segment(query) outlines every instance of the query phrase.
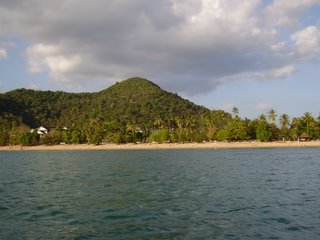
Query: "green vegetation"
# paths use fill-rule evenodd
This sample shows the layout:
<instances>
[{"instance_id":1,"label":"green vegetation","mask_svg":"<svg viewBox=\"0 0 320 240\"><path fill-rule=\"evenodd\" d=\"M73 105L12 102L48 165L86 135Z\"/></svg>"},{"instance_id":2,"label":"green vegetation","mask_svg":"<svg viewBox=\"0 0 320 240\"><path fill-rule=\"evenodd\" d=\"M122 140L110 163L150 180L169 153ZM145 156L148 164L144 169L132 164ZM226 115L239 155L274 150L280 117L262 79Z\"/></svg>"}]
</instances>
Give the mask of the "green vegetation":
<instances>
[{"instance_id":1,"label":"green vegetation","mask_svg":"<svg viewBox=\"0 0 320 240\"><path fill-rule=\"evenodd\" d=\"M297 140L300 135L304 133L311 139L320 139L320 118L316 119L308 112L301 117L290 120L287 114L280 115L278 126L276 123L277 113L272 109L265 115L253 120L239 118L239 108L234 107L231 114L221 110L210 110L204 107L196 105L172 93L163 90L158 86L148 80L139 78L132 78L116 84L102 91L95 93L73 93L45 91L39 91L20 89L5 93L0 95L0 145L18 145L58 144L63 143L69 144L88 143L94 144L109 143L150 142L178 142L231 141L257 140L261 141L288 140ZM37 130L42 125L50 131L44 134L38 134Z\"/></svg>"}]
</instances>

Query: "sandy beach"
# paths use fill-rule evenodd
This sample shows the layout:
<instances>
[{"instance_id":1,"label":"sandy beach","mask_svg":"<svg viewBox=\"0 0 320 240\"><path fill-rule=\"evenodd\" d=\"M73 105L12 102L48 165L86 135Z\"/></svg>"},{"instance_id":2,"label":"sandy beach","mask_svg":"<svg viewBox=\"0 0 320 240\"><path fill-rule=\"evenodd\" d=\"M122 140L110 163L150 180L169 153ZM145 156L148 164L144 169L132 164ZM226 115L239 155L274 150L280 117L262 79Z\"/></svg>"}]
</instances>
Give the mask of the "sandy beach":
<instances>
[{"instance_id":1,"label":"sandy beach","mask_svg":"<svg viewBox=\"0 0 320 240\"><path fill-rule=\"evenodd\" d=\"M57 145L21 146L1 146L0 151L9 151L24 150L28 151L35 150L97 150L145 150L168 149L224 149L247 148L320 148L320 141L298 142L289 141L285 142L257 142L254 141L250 142L221 142L199 143L165 143L161 144L153 143L129 144L114 144L94 145L84 144L70 145L66 144L62 145Z\"/></svg>"}]
</instances>

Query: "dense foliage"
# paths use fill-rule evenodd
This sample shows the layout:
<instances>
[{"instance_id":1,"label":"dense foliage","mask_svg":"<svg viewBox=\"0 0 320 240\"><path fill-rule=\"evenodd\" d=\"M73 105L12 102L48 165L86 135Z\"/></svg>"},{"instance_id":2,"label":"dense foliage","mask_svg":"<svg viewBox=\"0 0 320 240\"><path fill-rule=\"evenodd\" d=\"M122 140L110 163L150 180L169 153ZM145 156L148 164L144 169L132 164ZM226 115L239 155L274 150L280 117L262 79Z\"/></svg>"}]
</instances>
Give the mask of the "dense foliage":
<instances>
[{"instance_id":1,"label":"dense foliage","mask_svg":"<svg viewBox=\"0 0 320 240\"><path fill-rule=\"evenodd\" d=\"M197 142L218 140L233 141L256 140L263 141L284 140L296 140L303 134L310 139L320 139L320 121L308 113L299 118L290 119L287 114L282 114L279 118L279 124L275 124L277 116L275 110L270 110L266 116L262 114L259 118L252 120L239 118L239 109L233 108L232 115L221 110L211 110L194 104L172 93L163 90L158 86L148 80L139 78L132 78L116 84L100 92L94 93L71 93L20 89L5 93L0 95L0 145L18 144L27 145L68 143L67 144L87 143L98 144L111 142L116 143L141 142ZM45 134L37 134L37 128L41 126L45 127L50 131Z\"/></svg>"}]
</instances>

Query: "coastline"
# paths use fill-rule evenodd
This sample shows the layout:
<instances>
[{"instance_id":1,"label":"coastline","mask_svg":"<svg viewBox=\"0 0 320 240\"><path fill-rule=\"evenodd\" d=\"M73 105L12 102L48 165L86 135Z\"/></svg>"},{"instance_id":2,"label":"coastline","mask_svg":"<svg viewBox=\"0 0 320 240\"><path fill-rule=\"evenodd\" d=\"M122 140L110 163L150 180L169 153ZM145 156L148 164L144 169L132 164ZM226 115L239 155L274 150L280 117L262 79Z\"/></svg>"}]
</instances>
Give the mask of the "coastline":
<instances>
[{"instance_id":1,"label":"coastline","mask_svg":"<svg viewBox=\"0 0 320 240\"><path fill-rule=\"evenodd\" d=\"M0 151L16 151L20 150L27 151L32 151L36 150L40 151L63 150L146 150L169 149L234 149L257 148L320 148L320 141L296 142L297 141L275 142L258 142L254 141L250 142L249 141L245 142L221 142L199 143L163 143L159 144L155 143L125 144L105 144L101 145L79 144L73 145L69 144L59 145L50 145L28 146L0 146Z\"/></svg>"}]
</instances>

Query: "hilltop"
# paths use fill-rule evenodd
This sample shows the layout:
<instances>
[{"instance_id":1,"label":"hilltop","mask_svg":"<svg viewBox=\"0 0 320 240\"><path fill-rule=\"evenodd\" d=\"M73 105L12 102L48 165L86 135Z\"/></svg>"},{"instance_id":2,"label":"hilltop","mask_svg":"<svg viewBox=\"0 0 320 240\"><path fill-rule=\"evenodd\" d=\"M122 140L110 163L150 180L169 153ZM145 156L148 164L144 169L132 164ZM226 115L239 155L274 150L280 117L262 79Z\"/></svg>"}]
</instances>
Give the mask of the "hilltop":
<instances>
[{"instance_id":1,"label":"hilltop","mask_svg":"<svg viewBox=\"0 0 320 240\"><path fill-rule=\"evenodd\" d=\"M179 137L189 141L195 136L191 132L200 125L199 117L211 115L211 111L203 106L199 106L173 93L164 90L149 80L140 78L131 78L117 83L102 91L91 93L70 93L59 91L41 91L26 89L18 89L0 95L0 144L21 143L21 137L33 129L43 126L51 131L51 139L46 141L38 136L29 136L22 141L30 142L57 143L61 141L74 143L85 142L98 143L102 141L113 142L124 142L145 141L154 130L167 130L162 132L161 141L169 138L169 130L180 128ZM21 136L14 141L10 136ZM62 132L66 128L69 132ZM49 138L50 134L45 137Z\"/></svg>"},{"instance_id":2,"label":"hilltop","mask_svg":"<svg viewBox=\"0 0 320 240\"><path fill-rule=\"evenodd\" d=\"M161 118L164 122L173 117L178 117L185 118L189 116L207 113L209 110L203 107L198 106L187 100L182 98L176 94L171 93L162 89L151 81L140 78L131 78L118 83L102 91L95 93L74 93L30 90L26 89L19 89L5 93L0 96L0 116L10 116L33 128L43 125L48 127L63 126L70 126L75 123L84 123L90 119L95 119L113 121L119 122L125 124L129 122L137 124L152 125L156 118Z\"/></svg>"}]
</instances>

